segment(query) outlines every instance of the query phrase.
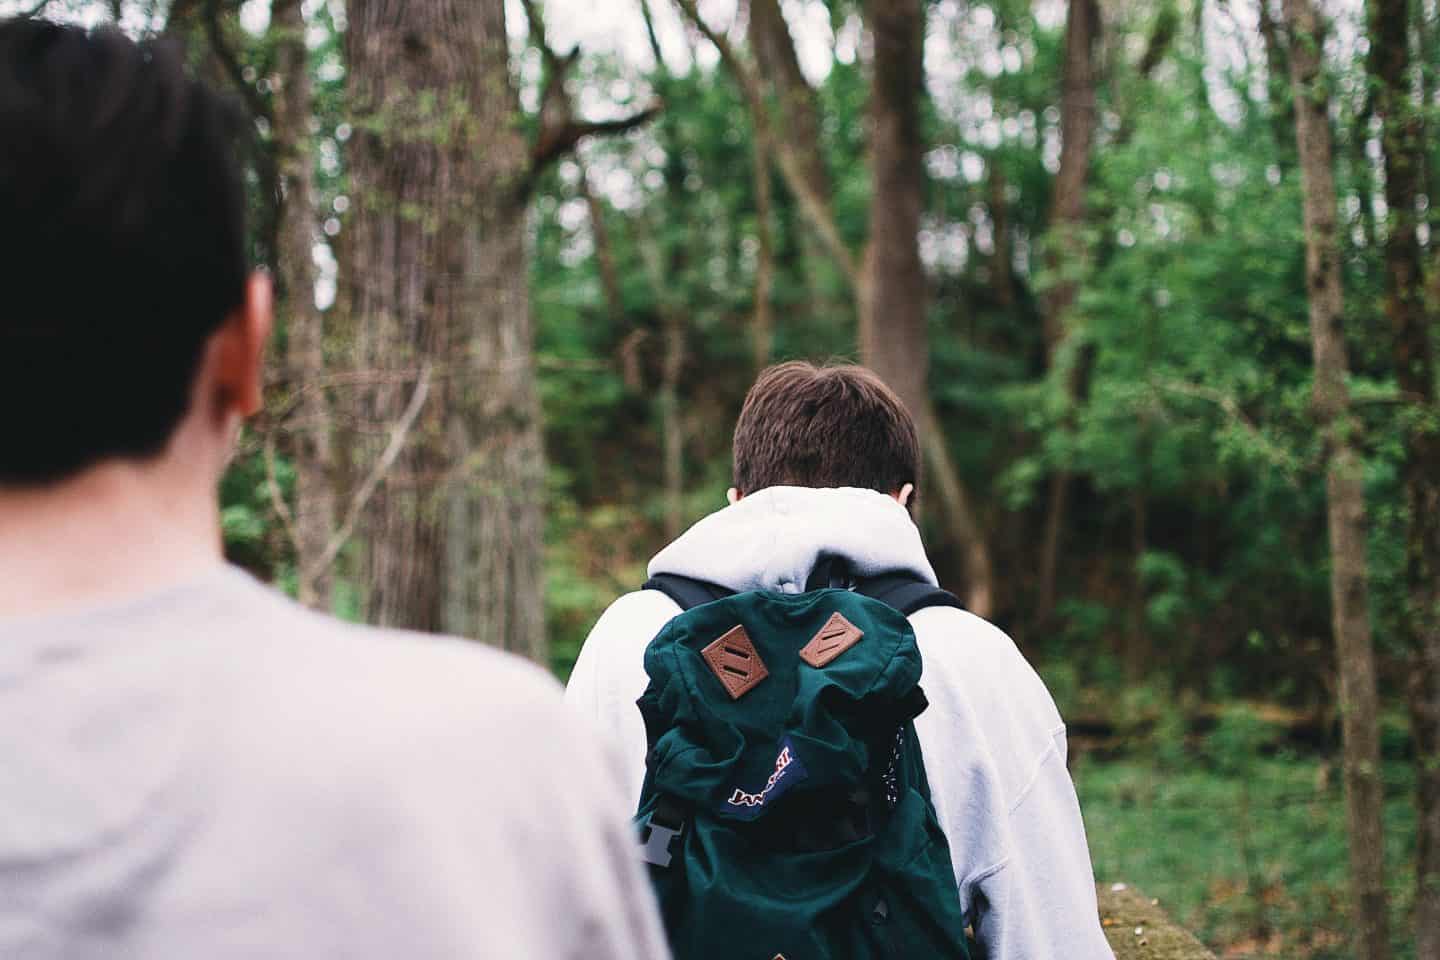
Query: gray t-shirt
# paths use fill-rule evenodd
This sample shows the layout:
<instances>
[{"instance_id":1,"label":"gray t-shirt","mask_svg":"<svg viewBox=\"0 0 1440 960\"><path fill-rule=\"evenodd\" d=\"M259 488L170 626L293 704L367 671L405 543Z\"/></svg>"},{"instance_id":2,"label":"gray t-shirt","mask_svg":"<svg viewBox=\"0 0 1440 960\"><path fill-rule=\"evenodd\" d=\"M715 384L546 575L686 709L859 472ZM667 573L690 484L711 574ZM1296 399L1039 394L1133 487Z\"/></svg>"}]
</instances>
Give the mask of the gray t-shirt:
<instances>
[{"instance_id":1,"label":"gray t-shirt","mask_svg":"<svg viewBox=\"0 0 1440 960\"><path fill-rule=\"evenodd\" d=\"M220 568L184 586L80 612L0 621L0 957L323 957L664 958L666 952L648 887L638 864L615 770L560 702L557 685L533 665L462 641L356 628L307 612L235 570Z\"/></svg>"}]
</instances>

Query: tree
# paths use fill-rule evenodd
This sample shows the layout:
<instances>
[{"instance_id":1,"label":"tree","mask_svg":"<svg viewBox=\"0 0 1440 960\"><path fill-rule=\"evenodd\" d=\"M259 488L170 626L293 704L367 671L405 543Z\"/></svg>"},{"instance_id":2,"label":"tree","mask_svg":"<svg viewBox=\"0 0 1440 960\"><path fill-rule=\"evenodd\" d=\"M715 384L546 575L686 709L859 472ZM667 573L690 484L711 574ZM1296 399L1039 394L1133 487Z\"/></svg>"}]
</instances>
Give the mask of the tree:
<instances>
[{"instance_id":1,"label":"tree","mask_svg":"<svg viewBox=\"0 0 1440 960\"><path fill-rule=\"evenodd\" d=\"M374 455L378 443L355 443L370 472L351 498L351 510L375 495L358 528L365 550L366 614L373 622L464 635L544 662L541 506L544 472L528 290L525 219L530 193L540 173L588 136L627 131L651 118L656 108L616 120L588 122L575 117L563 83L579 51L558 57L540 41L549 65L537 131L527 143L509 68L504 4L498 1L420 0L399 6L361 0L348 13L349 100L356 130L350 144L351 190L358 198L347 247L348 315L358 376L372 385L358 392L354 420L389 433L383 454Z\"/></svg>"},{"instance_id":2,"label":"tree","mask_svg":"<svg viewBox=\"0 0 1440 960\"><path fill-rule=\"evenodd\" d=\"M349 7L349 96L355 124L348 157L356 211L351 220L346 273L356 367L374 382L357 393L356 420L371 424L412 424L359 529L364 542L367 617L377 623L466 635L540 660L544 657L541 565L543 468L528 299L523 223L532 154L517 124L518 106L509 73L504 5L496 0L416 0L402 5L359 0ZM359 443L356 451L373 459L375 443Z\"/></svg>"},{"instance_id":3,"label":"tree","mask_svg":"<svg viewBox=\"0 0 1440 960\"><path fill-rule=\"evenodd\" d=\"M1385 267L1385 312L1391 328L1395 376L1413 425L1407 434L1402 469L1406 507L1405 608L1399 623L1412 658L1406 693L1415 748L1418 820L1415 915L1417 956L1440 956L1440 426L1437 415L1431 335L1435 318L1427 301L1418 231L1425 170L1423 113L1413 98L1408 3L1403 0L1372 0L1368 5L1372 91L1382 126L1386 198Z\"/></svg>"},{"instance_id":4,"label":"tree","mask_svg":"<svg viewBox=\"0 0 1440 960\"><path fill-rule=\"evenodd\" d=\"M313 240L314 164L309 128L312 113L310 69L300 0L273 0L270 29L275 45L277 86L272 134L283 195L278 227L276 251L287 343L285 367L296 425L292 428L295 481L293 520L289 525L296 553L298 599L303 603L327 610L331 606L331 560L326 551L336 531L336 495L333 470L331 413L324 385L325 366L323 317L314 302Z\"/></svg>"},{"instance_id":5,"label":"tree","mask_svg":"<svg viewBox=\"0 0 1440 960\"><path fill-rule=\"evenodd\" d=\"M1085 219L1085 193L1097 115L1095 49L1101 27L1097 0L1070 0L1066 19L1061 99L1061 148L1058 169L1053 188L1047 266L1053 277L1043 300L1044 337L1048 367L1056 369L1067 335L1066 322L1079 292L1085 249L1081 234ZM1045 623L1053 613L1062 534L1072 477L1066 468L1052 474L1040 557L1036 607L1038 622ZM1075 402L1084 359L1072 356L1071 367L1065 374L1065 392L1070 403Z\"/></svg>"},{"instance_id":6,"label":"tree","mask_svg":"<svg viewBox=\"0 0 1440 960\"><path fill-rule=\"evenodd\" d=\"M1291 40L1289 52L1306 238L1305 272L1314 367L1313 410L1324 439L1328 461L1326 483L1330 548L1332 621L1339 669L1345 784L1358 954L1364 960L1387 960L1390 955L1388 918L1383 877L1382 791L1377 720L1377 695L1371 633L1366 552L1366 513L1360 459L1356 446L1359 425L1352 412L1346 379L1349 365L1343 327L1344 304L1336 220L1337 203L1326 90L1321 78L1323 38L1320 20L1310 0L1285 0L1283 10Z\"/></svg>"},{"instance_id":7,"label":"tree","mask_svg":"<svg viewBox=\"0 0 1440 960\"><path fill-rule=\"evenodd\" d=\"M926 279L917 241L924 202L923 142L920 127L920 105L924 90L923 65L924 8L920 0L869 0L864 9L874 46L869 107L871 184L869 234L865 249L859 295L859 343L861 356L908 404L922 433L928 435L928 334L926 324Z\"/></svg>"}]
</instances>

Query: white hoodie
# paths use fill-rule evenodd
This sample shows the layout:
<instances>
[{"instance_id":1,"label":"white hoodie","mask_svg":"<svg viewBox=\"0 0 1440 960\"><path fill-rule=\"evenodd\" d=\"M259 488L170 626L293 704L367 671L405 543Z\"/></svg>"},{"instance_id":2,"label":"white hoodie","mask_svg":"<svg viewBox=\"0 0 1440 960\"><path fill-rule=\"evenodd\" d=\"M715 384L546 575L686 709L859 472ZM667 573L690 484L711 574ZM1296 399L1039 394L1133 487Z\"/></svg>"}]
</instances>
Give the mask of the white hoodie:
<instances>
[{"instance_id":1,"label":"white hoodie","mask_svg":"<svg viewBox=\"0 0 1440 960\"><path fill-rule=\"evenodd\" d=\"M949 844L962 907L973 924L984 955L992 960L1109 960L1113 957L1100 928L1089 855L1077 798L1066 768L1066 729L1046 688L1007 635L982 619L954 608L929 608L911 617L923 661L922 685L931 706L915 720L934 806ZM844 557L859 577L907 570L934 584L935 576L910 515L892 498L871 490L776 487L764 489L703 519L650 561L649 575L674 574L710 581L735 591L764 590L799 593L821 554ZM622 750L632 800L637 803L645 772L646 736L635 702L648 684L642 661L644 647L679 610L672 600L655 590L621 596L602 616L582 649L565 695Z\"/></svg>"}]
</instances>

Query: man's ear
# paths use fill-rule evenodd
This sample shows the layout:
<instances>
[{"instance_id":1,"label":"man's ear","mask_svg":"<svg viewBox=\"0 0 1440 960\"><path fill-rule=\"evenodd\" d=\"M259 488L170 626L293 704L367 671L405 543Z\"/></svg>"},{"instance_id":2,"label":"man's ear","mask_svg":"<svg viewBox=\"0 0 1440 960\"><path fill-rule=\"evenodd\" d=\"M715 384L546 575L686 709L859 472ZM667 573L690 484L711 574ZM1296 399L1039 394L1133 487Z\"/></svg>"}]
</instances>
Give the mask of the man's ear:
<instances>
[{"instance_id":1,"label":"man's ear","mask_svg":"<svg viewBox=\"0 0 1440 960\"><path fill-rule=\"evenodd\" d=\"M732 506L737 504L743 498L743 494L735 487L730 487L727 491L727 501Z\"/></svg>"},{"instance_id":2,"label":"man's ear","mask_svg":"<svg viewBox=\"0 0 1440 960\"><path fill-rule=\"evenodd\" d=\"M263 358L265 347L273 326L273 295L270 276L262 271L255 271L247 280L244 301L229 315L216 335L218 358L216 382L225 414L233 412L245 417L254 416L263 406Z\"/></svg>"},{"instance_id":3,"label":"man's ear","mask_svg":"<svg viewBox=\"0 0 1440 960\"><path fill-rule=\"evenodd\" d=\"M915 488L912 483L906 483L897 492L892 495L901 506L908 508L909 504L914 492Z\"/></svg>"}]
</instances>

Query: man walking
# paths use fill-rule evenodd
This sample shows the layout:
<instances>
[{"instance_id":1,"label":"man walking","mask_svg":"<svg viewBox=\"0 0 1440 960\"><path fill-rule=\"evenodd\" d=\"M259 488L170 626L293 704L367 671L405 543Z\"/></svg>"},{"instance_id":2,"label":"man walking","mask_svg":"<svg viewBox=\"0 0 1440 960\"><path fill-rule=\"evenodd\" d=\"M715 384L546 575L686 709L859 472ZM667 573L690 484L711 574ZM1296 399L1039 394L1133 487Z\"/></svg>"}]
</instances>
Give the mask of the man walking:
<instances>
[{"instance_id":1,"label":"man walking","mask_svg":"<svg viewBox=\"0 0 1440 960\"><path fill-rule=\"evenodd\" d=\"M747 396L734 434L734 477L730 506L704 518L650 562L651 587L619 598L602 617L583 646L566 697L601 726L624 751L627 785L637 799L646 780L647 729L635 702L646 689L645 648L680 611L689 589L710 593L697 601L757 590L793 594L831 585L906 584L921 608L909 618L924 665L919 681L929 705L914 720L933 808L948 845L961 909L990 960L1096 960L1112 956L1099 925L1090 861L1077 798L1066 768L1066 730L1047 690L1008 637L994 626L949 604L928 602L922 596L935 593L936 579L909 511L921 465L915 425L896 396L872 372L858 367L788 363L764 371ZM753 649L733 650L740 672Z\"/></svg>"},{"instance_id":2,"label":"man walking","mask_svg":"<svg viewBox=\"0 0 1440 960\"><path fill-rule=\"evenodd\" d=\"M6 433L0 447L0 957L165 957L434 957L662 959L666 952L649 891L636 864L617 777L538 668L472 644L354 628L302 610L222 562L217 486L242 418L260 408L260 358L271 320L269 280L248 273L236 126L224 103L184 74L178 54L161 44L136 45L122 36L21 19L0 24L0 394Z\"/></svg>"}]
</instances>

